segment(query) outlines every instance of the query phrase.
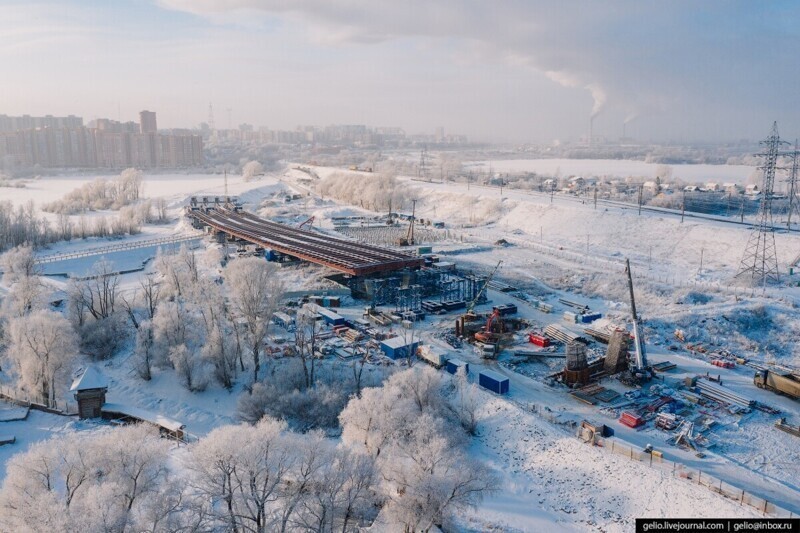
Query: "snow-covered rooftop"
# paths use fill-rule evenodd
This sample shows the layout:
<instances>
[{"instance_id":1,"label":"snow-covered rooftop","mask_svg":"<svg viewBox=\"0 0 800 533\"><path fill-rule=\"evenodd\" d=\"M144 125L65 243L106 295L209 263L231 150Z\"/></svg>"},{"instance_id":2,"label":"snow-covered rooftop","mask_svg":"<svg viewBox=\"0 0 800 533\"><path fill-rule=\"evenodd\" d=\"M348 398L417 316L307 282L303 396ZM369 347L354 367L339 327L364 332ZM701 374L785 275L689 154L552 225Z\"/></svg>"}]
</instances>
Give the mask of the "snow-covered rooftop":
<instances>
[{"instance_id":1,"label":"snow-covered rooftop","mask_svg":"<svg viewBox=\"0 0 800 533\"><path fill-rule=\"evenodd\" d=\"M104 411L122 414L157 425L171 431L178 431L184 428L185 424L175 420L171 419L159 414L132 406L116 403L112 403L106 402L101 409Z\"/></svg>"},{"instance_id":2,"label":"snow-covered rooftop","mask_svg":"<svg viewBox=\"0 0 800 533\"><path fill-rule=\"evenodd\" d=\"M81 376L73 381L70 391L78 391L94 389L108 388L108 381L93 365L89 365L85 370Z\"/></svg>"}]
</instances>

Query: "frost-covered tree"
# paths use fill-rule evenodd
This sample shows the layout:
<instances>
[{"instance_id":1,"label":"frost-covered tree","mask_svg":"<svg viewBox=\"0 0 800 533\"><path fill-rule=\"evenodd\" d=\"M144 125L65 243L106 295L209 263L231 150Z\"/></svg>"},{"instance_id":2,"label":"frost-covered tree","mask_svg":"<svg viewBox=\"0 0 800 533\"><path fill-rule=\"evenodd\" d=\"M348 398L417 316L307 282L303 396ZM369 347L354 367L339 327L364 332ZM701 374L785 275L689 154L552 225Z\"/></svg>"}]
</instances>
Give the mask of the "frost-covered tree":
<instances>
[{"instance_id":1,"label":"frost-covered tree","mask_svg":"<svg viewBox=\"0 0 800 533\"><path fill-rule=\"evenodd\" d=\"M256 161L250 161L243 165L242 170L242 175L245 182L250 181L256 177L263 174L264 170L263 166L260 162Z\"/></svg>"},{"instance_id":2,"label":"frost-covered tree","mask_svg":"<svg viewBox=\"0 0 800 533\"><path fill-rule=\"evenodd\" d=\"M209 374L207 361L198 353L189 349L184 343L170 348L168 354L169 360L186 388L191 391L196 392L202 392L207 387Z\"/></svg>"},{"instance_id":3,"label":"frost-covered tree","mask_svg":"<svg viewBox=\"0 0 800 533\"><path fill-rule=\"evenodd\" d=\"M12 284L23 279L33 277L39 274L39 269L36 263L36 257L32 246L28 244L13 248L0 256L0 267L3 271L3 282L8 285Z\"/></svg>"},{"instance_id":4,"label":"frost-covered tree","mask_svg":"<svg viewBox=\"0 0 800 533\"><path fill-rule=\"evenodd\" d=\"M141 424L99 433L73 433L35 444L26 452L15 455L7 464L7 474L0 492L0 530L12 531L177 531L197 522L198 511L191 506L195 503L170 474L167 465L169 443L158 437L158 431Z\"/></svg>"},{"instance_id":5,"label":"frost-covered tree","mask_svg":"<svg viewBox=\"0 0 800 533\"><path fill-rule=\"evenodd\" d=\"M264 341L273 315L283 297L283 285L277 275L277 268L272 264L255 257L239 259L230 263L225 270L225 278L229 285L232 304L236 315L242 319L246 330L245 341L253 361L253 383L258 381L261 364L261 355Z\"/></svg>"},{"instance_id":6,"label":"frost-covered tree","mask_svg":"<svg viewBox=\"0 0 800 533\"><path fill-rule=\"evenodd\" d=\"M192 448L186 466L193 474L193 485L201 496L221 503L212 510L219 526L232 531L251 531L260 533L279 530L282 516L276 503L281 496L297 457L294 440L286 437L286 423L268 419L264 419L255 426L240 425L217 428Z\"/></svg>"},{"instance_id":7,"label":"frost-covered tree","mask_svg":"<svg viewBox=\"0 0 800 533\"><path fill-rule=\"evenodd\" d=\"M66 381L77 359L78 339L71 325L61 314L47 310L43 310L9 321L7 356L14 361L21 385L35 395L39 396L49 405L54 405L56 398L66 391Z\"/></svg>"},{"instance_id":8,"label":"frost-covered tree","mask_svg":"<svg viewBox=\"0 0 800 533\"><path fill-rule=\"evenodd\" d=\"M391 488L385 492L389 500L386 509L386 515L394 521L405 525L407 531L430 531L434 526L441 529L449 513L466 506L472 506L481 500L484 495L496 489L497 480L490 470L481 463L469 460L464 451L451 438L452 433L444 420L427 413L415 419L408 429L408 438L397 440L392 448L391 456L381 461L381 474Z\"/></svg>"},{"instance_id":9,"label":"frost-covered tree","mask_svg":"<svg viewBox=\"0 0 800 533\"><path fill-rule=\"evenodd\" d=\"M152 323L149 319L140 323L140 327L137 330L134 350L132 356L133 367L138 376L147 381L152 380L152 372L155 360L155 343L153 334Z\"/></svg>"}]
</instances>

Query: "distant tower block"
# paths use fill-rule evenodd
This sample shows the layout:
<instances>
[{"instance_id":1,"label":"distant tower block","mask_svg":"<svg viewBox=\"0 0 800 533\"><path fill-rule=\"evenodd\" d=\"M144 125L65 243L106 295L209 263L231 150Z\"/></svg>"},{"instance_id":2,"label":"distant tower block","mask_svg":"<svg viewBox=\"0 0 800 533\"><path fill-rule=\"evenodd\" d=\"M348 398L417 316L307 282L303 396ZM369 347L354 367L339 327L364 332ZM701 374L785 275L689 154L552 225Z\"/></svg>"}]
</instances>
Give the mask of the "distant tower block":
<instances>
[{"instance_id":1,"label":"distant tower block","mask_svg":"<svg viewBox=\"0 0 800 533\"><path fill-rule=\"evenodd\" d=\"M74 381L70 389L78 403L78 410L80 418L97 418L101 417L101 409L105 401L108 383L105 377L93 366L88 366L82 375Z\"/></svg>"},{"instance_id":2,"label":"distant tower block","mask_svg":"<svg viewBox=\"0 0 800 533\"><path fill-rule=\"evenodd\" d=\"M627 332L622 330L616 330L611 334L604 364L604 369L606 373L612 375L625 370L627 366L627 361L629 346Z\"/></svg>"},{"instance_id":3,"label":"distant tower block","mask_svg":"<svg viewBox=\"0 0 800 533\"><path fill-rule=\"evenodd\" d=\"M567 385L586 385L589 381L589 371L586 353L586 347L583 343L571 342L566 345L566 366L564 372L564 380Z\"/></svg>"},{"instance_id":4,"label":"distant tower block","mask_svg":"<svg viewBox=\"0 0 800 533\"><path fill-rule=\"evenodd\" d=\"M736 276L753 284L765 285L770 282L778 281L779 275L773 223L772 204L774 196L774 184L777 161L780 151L781 144L789 144L780 140L777 128L775 121L770 137L760 143L764 146L764 151L758 154L764 160L760 168L763 173L762 196L758 216L758 221L754 226L743 255L739 271Z\"/></svg>"}]
</instances>

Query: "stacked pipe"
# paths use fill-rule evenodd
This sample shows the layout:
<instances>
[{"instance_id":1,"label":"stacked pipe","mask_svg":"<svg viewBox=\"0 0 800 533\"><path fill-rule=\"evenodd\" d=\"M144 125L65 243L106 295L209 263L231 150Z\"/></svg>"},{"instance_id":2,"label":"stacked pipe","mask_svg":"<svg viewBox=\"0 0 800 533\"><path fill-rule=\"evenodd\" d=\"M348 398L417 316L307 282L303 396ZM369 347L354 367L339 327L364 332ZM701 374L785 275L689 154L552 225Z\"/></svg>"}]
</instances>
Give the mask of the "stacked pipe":
<instances>
[{"instance_id":1,"label":"stacked pipe","mask_svg":"<svg viewBox=\"0 0 800 533\"><path fill-rule=\"evenodd\" d=\"M723 403L735 405L745 408L753 407L754 401L746 397L736 393L727 388L702 378L697 380L696 385L699 393L706 397Z\"/></svg>"},{"instance_id":2,"label":"stacked pipe","mask_svg":"<svg viewBox=\"0 0 800 533\"><path fill-rule=\"evenodd\" d=\"M579 335L559 326L558 324L552 324L545 327L544 334L549 337L566 344L573 342L578 342L583 339Z\"/></svg>"}]
</instances>

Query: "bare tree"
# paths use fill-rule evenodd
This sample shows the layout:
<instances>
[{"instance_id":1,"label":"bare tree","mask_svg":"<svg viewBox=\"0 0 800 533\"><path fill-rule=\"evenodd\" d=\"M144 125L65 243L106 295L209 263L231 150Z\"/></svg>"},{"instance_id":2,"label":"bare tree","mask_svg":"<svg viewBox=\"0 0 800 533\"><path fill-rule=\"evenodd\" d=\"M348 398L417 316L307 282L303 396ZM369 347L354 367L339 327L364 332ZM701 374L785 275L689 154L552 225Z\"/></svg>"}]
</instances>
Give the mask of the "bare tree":
<instances>
[{"instance_id":1,"label":"bare tree","mask_svg":"<svg viewBox=\"0 0 800 533\"><path fill-rule=\"evenodd\" d=\"M316 318L316 313L304 306L297 314L295 322L295 351L297 356L301 359L303 368L306 388L314 386L315 380L317 342L317 338L319 333L319 323Z\"/></svg>"},{"instance_id":2,"label":"bare tree","mask_svg":"<svg viewBox=\"0 0 800 533\"><path fill-rule=\"evenodd\" d=\"M152 273L149 273L139 278L139 285L148 319L152 321L159 301L161 288L160 287Z\"/></svg>"},{"instance_id":3,"label":"bare tree","mask_svg":"<svg viewBox=\"0 0 800 533\"><path fill-rule=\"evenodd\" d=\"M229 264L225 271L230 286L232 303L237 315L242 318L246 326L246 341L252 356L253 366L253 383L257 382L261 366L261 355L271 319L283 296L283 285L277 277L277 268L273 265L255 257L236 260Z\"/></svg>"}]
</instances>

